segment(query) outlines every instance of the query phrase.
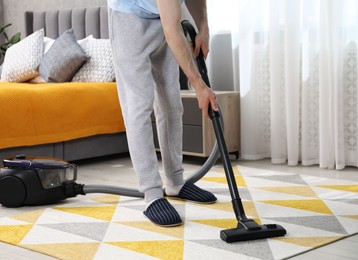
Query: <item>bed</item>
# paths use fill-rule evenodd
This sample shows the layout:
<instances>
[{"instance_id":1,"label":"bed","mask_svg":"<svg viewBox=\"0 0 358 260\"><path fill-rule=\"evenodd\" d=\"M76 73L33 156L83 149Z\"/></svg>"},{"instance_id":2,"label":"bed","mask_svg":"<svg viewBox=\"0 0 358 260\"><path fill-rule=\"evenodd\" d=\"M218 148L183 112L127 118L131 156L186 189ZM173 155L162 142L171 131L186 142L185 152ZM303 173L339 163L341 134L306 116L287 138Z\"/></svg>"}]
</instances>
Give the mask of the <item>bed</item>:
<instances>
[{"instance_id":1,"label":"bed","mask_svg":"<svg viewBox=\"0 0 358 260\"><path fill-rule=\"evenodd\" d=\"M14 156L19 154L55 157L70 161L85 159L128 152L125 130L116 91L116 82L95 83L70 83L35 84L27 83L0 83L0 116L1 120L0 139L0 159L9 156ZM90 35L96 38L108 39L108 18L107 7L93 7L68 10L58 10L25 12L26 35L30 35L43 27L45 36L55 39L68 29L72 28L77 39L83 39ZM97 101L93 100L92 96L98 96ZM39 110L32 110L34 106Z\"/></svg>"}]
</instances>

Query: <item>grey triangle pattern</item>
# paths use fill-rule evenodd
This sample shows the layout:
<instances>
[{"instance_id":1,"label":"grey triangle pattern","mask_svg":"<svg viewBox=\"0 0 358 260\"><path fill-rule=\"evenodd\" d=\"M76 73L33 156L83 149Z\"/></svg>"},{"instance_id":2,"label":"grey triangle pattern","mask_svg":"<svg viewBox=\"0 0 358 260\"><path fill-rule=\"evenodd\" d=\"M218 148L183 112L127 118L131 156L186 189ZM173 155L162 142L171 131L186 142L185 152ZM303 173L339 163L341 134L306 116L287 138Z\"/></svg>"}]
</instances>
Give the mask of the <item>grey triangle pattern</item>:
<instances>
[{"instance_id":1,"label":"grey triangle pattern","mask_svg":"<svg viewBox=\"0 0 358 260\"><path fill-rule=\"evenodd\" d=\"M244 188L238 187L239 194L242 199L251 200L253 200L250 192L247 188Z\"/></svg>"},{"instance_id":2,"label":"grey triangle pattern","mask_svg":"<svg viewBox=\"0 0 358 260\"><path fill-rule=\"evenodd\" d=\"M225 243L221 240L189 240L192 242L211 247L228 251L239 254L266 260L274 259L270 246L266 238L261 240L250 241L230 243ZM223 255L223 259L225 258Z\"/></svg>"},{"instance_id":3,"label":"grey triangle pattern","mask_svg":"<svg viewBox=\"0 0 358 260\"><path fill-rule=\"evenodd\" d=\"M298 225L322 230L337 233L346 235L348 233L335 216L310 216L308 217L295 217L273 218L269 218L272 220L276 220L282 222Z\"/></svg>"},{"instance_id":4,"label":"grey triangle pattern","mask_svg":"<svg viewBox=\"0 0 358 260\"><path fill-rule=\"evenodd\" d=\"M172 204L178 212L180 216L184 217L185 215L185 204Z\"/></svg>"},{"instance_id":5,"label":"grey triangle pattern","mask_svg":"<svg viewBox=\"0 0 358 260\"><path fill-rule=\"evenodd\" d=\"M52 224L43 224L40 226L44 226L53 229L73 234L81 236L98 241L102 241L107 231L110 222L104 222L102 223L74 223Z\"/></svg>"},{"instance_id":6,"label":"grey triangle pattern","mask_svg":"<svg viewBox=\"0 0 358 260\"><path fill-rule=\"evenodd\" d=\"M358 205L358 199L329 199L332 201L342 202L344 203ZM358 212L357 213L358 215Z\"/></svg>"},{"instance_id":7,"label":"grey triangle pattern","mask_svg":"<svg viewBox=\"0 0 358 260\"><path fill-rule=\"evenodd\" d=\"M145 212L146 206L147 205L137 205L129 206L131 205L128 205L124 206L119 206L122 208L127 208L143 212L144 210Z\"/></svg>"},{"instance_id":8,"label":"grey triangle pattern","mask_svg":"<svg viewBox=\"0 0 358 260\"><path fill-rule=\"evenodd\" d=\"M249 176L251 177L263 179L275 181L286 182L294 184L304 185L308 185L301 177L300 175L271 175L269 176Z\"/></svg>"},{"instance_id":9,"label":"grey triangle pattern","mask_svg":"<svg viewBox=\"0 0 358 260\"><path fill-rule=\"evenodd\" d=\"M252 198L250 194L250 191L246 188L238 187L239 194L242 199L251 200L252 200ZM207 189L216 195L230 196L230 192L229 192L228 188L219 188L215 189Z\"/></svg>"}]
</instances>

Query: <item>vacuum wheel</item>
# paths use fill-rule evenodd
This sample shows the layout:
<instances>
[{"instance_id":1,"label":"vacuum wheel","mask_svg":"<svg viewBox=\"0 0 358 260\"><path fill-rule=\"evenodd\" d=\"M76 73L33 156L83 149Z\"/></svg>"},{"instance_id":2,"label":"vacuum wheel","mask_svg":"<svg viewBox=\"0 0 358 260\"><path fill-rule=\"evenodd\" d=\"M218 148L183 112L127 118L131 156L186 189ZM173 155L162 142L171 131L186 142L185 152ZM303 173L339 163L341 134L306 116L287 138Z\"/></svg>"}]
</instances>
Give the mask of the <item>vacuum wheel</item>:
<instances>
[{"instance_id":1,"label":"vacuum wheel","mask_svg":"<svg viewBox=\"0 0 358 260\"><path fill-rule=\"evenodd\" d=\"M12 176L6 176L0 179L0 204L1 204L6 207L17 207L22 206L26 198L26 189L24 184L19 178Z\"/></svg>"}]
</instances>

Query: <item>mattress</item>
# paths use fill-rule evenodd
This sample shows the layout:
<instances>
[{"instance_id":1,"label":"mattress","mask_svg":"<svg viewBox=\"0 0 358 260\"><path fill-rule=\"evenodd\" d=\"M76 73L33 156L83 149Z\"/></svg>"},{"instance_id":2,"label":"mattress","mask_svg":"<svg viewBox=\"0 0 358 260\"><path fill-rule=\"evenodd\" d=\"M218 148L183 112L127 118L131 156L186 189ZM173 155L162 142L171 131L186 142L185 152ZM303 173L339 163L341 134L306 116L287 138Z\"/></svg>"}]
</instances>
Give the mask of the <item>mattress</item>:
<instances>
[{"instance_id":1,"label":"mattress","mask_svg":"<svg viewBox=\"0 0 358 260\"><path fill-rule=\"evenodd\" d=\"M124 132L125 128L117 93L116 82L111 82L105 83L79 82L38 84L22 83L7 83L1 82L0 87L0 149L21 146L25 146L59 142L64 141L101 134L106 134Z\"/></svg>"}]
</instances>

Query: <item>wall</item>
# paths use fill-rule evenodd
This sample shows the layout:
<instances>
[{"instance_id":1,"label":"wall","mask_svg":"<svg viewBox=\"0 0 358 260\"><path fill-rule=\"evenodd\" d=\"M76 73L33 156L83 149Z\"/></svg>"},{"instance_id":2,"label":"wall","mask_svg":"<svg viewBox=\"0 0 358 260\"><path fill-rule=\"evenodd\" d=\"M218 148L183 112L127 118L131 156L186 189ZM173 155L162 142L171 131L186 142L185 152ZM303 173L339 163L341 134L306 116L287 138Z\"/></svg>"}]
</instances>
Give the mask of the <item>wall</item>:
<instances>
[{"instance_id":1,"label":"wall","mask_svg":"<svg viewBox=\"0 0 358 260\"><path fill-rule=\"evenodd\" d=\"M25 35L24 12L28 11L38 11L56 9L67 9L84 7L97 6L103 6L107 5L107 0L0 0L0 13L2 10L2 15L0 16L0 20L1 24L8 23L12 23L12 26L9 28L7 30L9 36L14 34L20 31L23 39Z\"/></svg>"},{"instance_id":2,"label":"wall","mask_svg":"<svg viewBox=\"0 0 358 260\"><path fill-rule=\"evenodd\" d=\"M218 32L211 34L210 43L210 49L208 57L206 61L211 85L214 90L225 91L230 91L234 90L233 67L232 49L231 36L231 32Z\"/></svg>"}]
</instances>

